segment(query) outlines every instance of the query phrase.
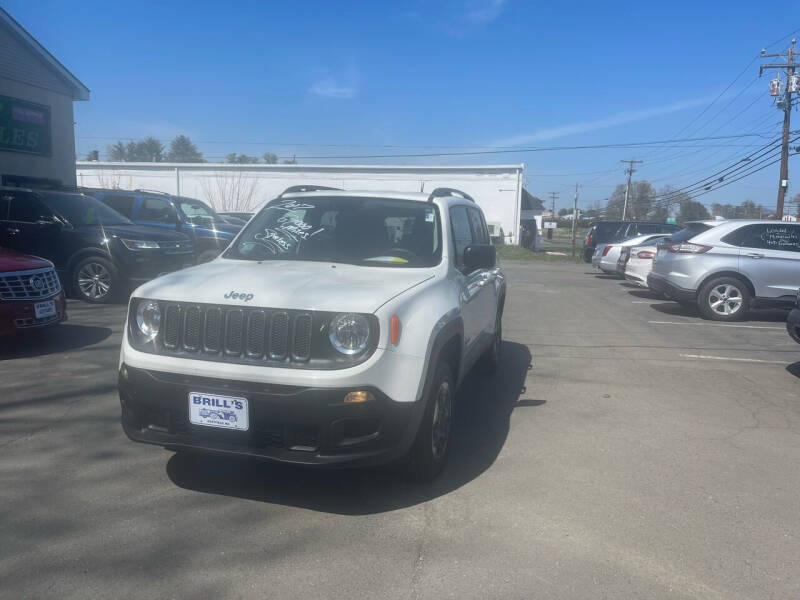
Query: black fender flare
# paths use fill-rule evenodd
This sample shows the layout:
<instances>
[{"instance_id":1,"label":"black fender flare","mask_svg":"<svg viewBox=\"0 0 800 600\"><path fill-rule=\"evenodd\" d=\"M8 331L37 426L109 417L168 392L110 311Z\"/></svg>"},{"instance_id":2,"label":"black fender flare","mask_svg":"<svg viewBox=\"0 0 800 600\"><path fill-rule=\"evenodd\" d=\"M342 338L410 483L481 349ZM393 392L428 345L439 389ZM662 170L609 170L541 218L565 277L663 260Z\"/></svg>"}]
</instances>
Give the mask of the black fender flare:
<instances>
[{"instance_id":1,"label":"black fender flare","mask_svg":"<svg viewBox=\"0 0 800 600\"><path fill-rule=\"evenodd\" d=\"M457 340L458 349L457 364L453 365L453 376L457 385L460 380L460 369L463 358L463 322L460 315L444 323L436 333L431 346L431 350L425 368L425 376L420 398L422 400L427 397L435 374L436 368L441 357L442 352L452 340Z\"/></svg>"},{"instance_id":2,"label":"black fender flare","mask_svg":"<svg viewBox=\"0 0 800 600\"><path fill-rule=\"evenodd\" d=\"M70 256L66 264L66 270L70 277L72 276L72 272L76 265L83 259L91 256L100 257L105 259L111 261L114 266L118 268L117 264L110 253L98 247L90 247L86 248L83 248L77 251Z\"/></svg>"}]
</instances>

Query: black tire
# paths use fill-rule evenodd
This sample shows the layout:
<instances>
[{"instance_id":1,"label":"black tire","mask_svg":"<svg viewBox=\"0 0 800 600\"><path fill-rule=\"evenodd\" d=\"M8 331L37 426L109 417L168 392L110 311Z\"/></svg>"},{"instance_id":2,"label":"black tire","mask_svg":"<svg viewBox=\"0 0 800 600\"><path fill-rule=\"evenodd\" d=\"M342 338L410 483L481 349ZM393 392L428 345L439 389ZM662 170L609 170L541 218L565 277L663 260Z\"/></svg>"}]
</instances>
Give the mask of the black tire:
<instances>
[{"instance_id":1,"label":"black tire","mask_svg":"<svg viewBox=\"0 0 800 600\"><path fill-rule=\"evenodd\" d=\"M73 290L77 297L87 302L103 304L110 302L118 295L121 285L121 278L118 271L111 261L103 257L95 256L90 256L79 261L72 270L72 284Z\"/></svg>"},{"instance_id":2,"label":"black tire","mask_svg":"<svg viewBox=\"0 0 800 600\"><path fill-rule=\"evenodd\" d=\"M455 400L455 384L449 364L441 361L437 366L432 383L425 400L425 411L410 452L410 466L413 477L421 481L430 482L442 472L450 448Z\"/></svg>"},{"instance_id":3,"label":"black tire","mask_svg":"<svg viewBox=\"0 0 800 600\"><path fill-rule=\"evenodd\" d=\"M502 313L499 311L496 317L495 334L492 344L485 352L480 359L477 365L480 373L487 375L493 375L498 369L502 344Z\"/></svg>"},{"instance_id":4,"label":"black tire","mask_svg":"<svg viewBox=\"0 0 800 600\"><path fill-rule=\"evenodd\" d=\"M701 314L707 319L719 321L737 321L743 319L749 311L752 298L747 284L739 278L726 276L711 279L702 286L698 294L697 302Z\"/></svg>"},{"instance_id":5,"label":"black tire","mask_svg":"<svg viewBox=\"0 0 800 600\"><path fill-rule=\"evenodd\" d=\"M211 249L202 252L198 255L197 259L197 263L201 264L209 262L217 257L221 253L216 250Z\"/></svg>"}]
</instances>

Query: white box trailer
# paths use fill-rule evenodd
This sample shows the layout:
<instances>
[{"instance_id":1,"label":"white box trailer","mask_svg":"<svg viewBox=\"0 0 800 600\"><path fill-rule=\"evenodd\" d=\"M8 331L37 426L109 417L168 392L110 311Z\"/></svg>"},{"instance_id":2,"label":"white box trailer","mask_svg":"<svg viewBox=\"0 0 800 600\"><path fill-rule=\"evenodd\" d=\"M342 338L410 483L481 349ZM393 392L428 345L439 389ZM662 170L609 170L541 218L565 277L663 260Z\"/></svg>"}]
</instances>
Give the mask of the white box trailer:
<instances>
[{"instance_id":1,"label":"white box trailer","mask_svg":"<svg viewBox=\"0 0 800 600\"><path fill-rule=\"evenodd\" d=\"M493 236L503 236L506 243L518 244L524 165L454 166L338 165L290 165L194 163L145 163L77 162L77 185L87 187L152 190L202 199L219 211L254 211L263 203L275 197L289 186L304 184L320 185L350 190L387 190L429 192L438 187L457 188L472 196L483 210Z\"/></svg>"}]
</instances>

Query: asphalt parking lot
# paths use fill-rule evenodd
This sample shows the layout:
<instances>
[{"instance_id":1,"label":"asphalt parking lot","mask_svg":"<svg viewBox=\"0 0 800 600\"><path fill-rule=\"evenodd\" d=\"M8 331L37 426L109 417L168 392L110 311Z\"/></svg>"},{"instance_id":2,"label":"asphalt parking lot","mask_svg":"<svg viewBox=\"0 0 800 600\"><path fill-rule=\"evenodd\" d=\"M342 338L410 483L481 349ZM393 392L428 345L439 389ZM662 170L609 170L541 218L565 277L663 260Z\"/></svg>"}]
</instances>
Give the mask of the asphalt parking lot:
<instances>
[{"instance_id":1,"label":"asphalt parking lot","mask_svg":"<svg viewBox=\"0 0 800 600\"><path fill-rule=\"evenodd\" d=\"M586 264L506 263L509 291L504 324L503 364L495 378L470 377L461 390L454 445L445 474L430 486L411 483L394 468L348 471L304 470L218 458L187 459L158 448L129 442L119 427L116 373L124 306L98 307L71 301L69 322L45 335L0 348L0 593L3 598L573 598L798 598L800 587L800 348L785 333L783 312L764 312L741 324L720 324L701 320L696 313L596 273Z\"/></svg>"}]
</instances>

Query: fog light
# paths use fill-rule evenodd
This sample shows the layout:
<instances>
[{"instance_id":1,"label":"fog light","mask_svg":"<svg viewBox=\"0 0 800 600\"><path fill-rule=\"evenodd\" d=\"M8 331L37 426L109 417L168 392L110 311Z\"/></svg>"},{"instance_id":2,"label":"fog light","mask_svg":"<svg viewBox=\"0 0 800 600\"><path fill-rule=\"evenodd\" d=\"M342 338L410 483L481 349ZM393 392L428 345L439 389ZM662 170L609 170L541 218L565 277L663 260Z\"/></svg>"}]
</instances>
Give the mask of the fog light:
<instances>
[{"instance_id":1,"label":"fog light","mask_svg":"<svg viewBox=\"0 0 800 600\"><path fill-rule=\"evenodd\" d=\"M351 391L346 394L344 400L345 403L363 403L372 401L375 399L373 393L366 391Z\"/></svg>"}]
</instances>

